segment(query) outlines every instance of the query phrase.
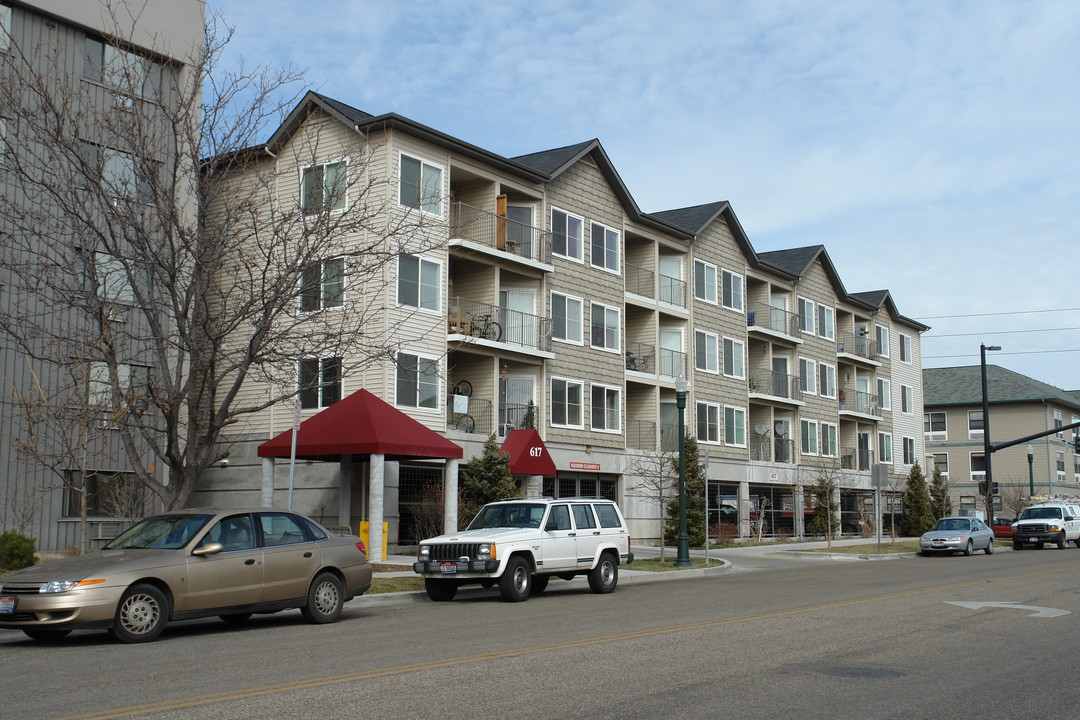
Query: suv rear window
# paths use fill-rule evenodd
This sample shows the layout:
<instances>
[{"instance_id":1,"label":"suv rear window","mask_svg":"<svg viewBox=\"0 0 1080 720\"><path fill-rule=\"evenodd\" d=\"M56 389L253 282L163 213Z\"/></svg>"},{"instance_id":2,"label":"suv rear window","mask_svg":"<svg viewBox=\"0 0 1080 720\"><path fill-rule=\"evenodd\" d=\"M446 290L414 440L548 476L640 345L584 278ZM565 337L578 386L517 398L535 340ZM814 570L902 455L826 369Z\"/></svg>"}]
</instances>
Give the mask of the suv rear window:
<instances>
[{"instance_id":1,"label":"suv rear window","mask_svg":"<svg viewBox=\"0 0 1080 720\"><path fill-rule=\"evenodd\" d=\"M609 504L598 504L593 506L600 523L600 526L604 528L619 528L622 524L619 518L618 513L614 506Z\"/></svg>"}]
</instances>

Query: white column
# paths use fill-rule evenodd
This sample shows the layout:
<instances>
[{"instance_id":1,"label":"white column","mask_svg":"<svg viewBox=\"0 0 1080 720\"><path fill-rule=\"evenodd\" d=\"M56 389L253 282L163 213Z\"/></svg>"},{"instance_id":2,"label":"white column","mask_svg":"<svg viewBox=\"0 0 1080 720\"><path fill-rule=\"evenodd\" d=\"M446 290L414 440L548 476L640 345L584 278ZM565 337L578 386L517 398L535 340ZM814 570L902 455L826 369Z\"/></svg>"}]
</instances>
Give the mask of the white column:
<instances>
[{"instance_id":1,"label":"white column","mask_svg":"<svg viewBox=\"0 0 1080 720\"><path fill-rule=\"evenodd\" d=\"M803 538L805 534L805 488L800 484L794 488L793 497L793 531L796 538Z\"/></svg>"},{"instance_id":2,"label":"white column","mask_svg":"<svg viewBox=\"0 0 1080 720\"><path fill-rule=\"evenodd\" d=\"M380 453L370 455L369 468L369 543L368 551L369 558L379 562L385 561L382 552L383 534L382 530L383 514L383 500L385 468L384 469L385 456Z\"/></svg>"},{"instance_id":3,"label":"white column","mask_svg":"<svg viewBox=\"0 0 1080 720\"><path fill-rule=\"evenodd\" d=\"M443 532L449 534L457 531L458 515L459 510L458 505L458 471L460 460L456 459L448 459L444 466L444 481L443 485L444 499L444 527Z\"/></svg>"},{"instance_id":4,"label":"white column","mask_svg":"<svg viewBox=\"0 0 1080 720\"><path fill-rule=\"evenodd\" d=\"M543 475L534 475L527 478L526 483L526 497L534 498L538 498L542 496L543 488Z\"/></svg>"},{"instance_id":5,"label":"white column","mask_svg":"<svg viewBox=\"0 0 1080 720\"><path fill-rule=\"evenodd\" d=\"M261 504L265 507L272 507L274 499L274 475L275 465L274 458L270 457L262 458L262 473Z\"/></svg>"},{"instance_id":6,"label":"white column","mask_svg":"<svg viewBox=\"0 0 1080 720\"><path fill-rule=\"evenodd\" d=\"M740 537L750 537L750 513L753 509L750 502L749 481L739 481L738 486L739 532Z\"/></svg>"}]
</instances>

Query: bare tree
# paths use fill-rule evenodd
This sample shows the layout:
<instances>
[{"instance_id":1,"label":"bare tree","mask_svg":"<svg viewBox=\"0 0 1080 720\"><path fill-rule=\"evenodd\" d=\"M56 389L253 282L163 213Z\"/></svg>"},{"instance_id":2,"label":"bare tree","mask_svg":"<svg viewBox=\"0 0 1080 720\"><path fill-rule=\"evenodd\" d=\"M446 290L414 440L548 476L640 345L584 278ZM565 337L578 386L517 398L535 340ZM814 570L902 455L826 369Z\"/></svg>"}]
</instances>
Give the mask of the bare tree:
<instances>
[{"instance_id":1,"label":"bare tree","mask_svg":"<svg viewBox=\"0 0 1080 720\"><path fill-rule=\"evenodd\" d=\"M111 411L108 443L167 509L186 505L204 471L228 453L228 431L244 418L365 365L397 356L395 342L409 342L381 319L381 300L392 275L387 268L402 253L420 253L444 243L445 233L424 231L424 213L399 211L389 184L368 161L368 139L359 131L331 143L328 118L316 110L301 118L303 131L288 139L288 158L279 158L262 137L268 125L276 126L296 103L303 74L291 69L224 69L218 64L233 32L216 16L208 19L204 47L196 49L184 69L127 53L97 67L88 55L86 66L100 77L90 83L60 69L72 60L46 42L0 54L0 114L8 125L0 156L13 191L0 194L0 283L5 284L0 330L45 379L41 399L56 406L93 405L90 387ZM332 359L315 377L300 377L299 359L312 356ZM285 192L305 165L325 170L303 179L303 192ZM25 448L39 459L56 454L55 438ZM326 312L347 302L349 312Z\"/></svg>"},{"instance_id":2,"label":"bare tree","mask_svg":"<svg viewBox=\"0 0 1080 720\"><path fill-rule=\"evenodd\" d=\"M1000 497L1003 509L1010 514L1010 517L1014 519L1019 517L1021 513L1031 502L1031 496L1021 486L1015 485L1007 486L1000 491Z\"/></svg>"},{"instance_id":3,"label":"bare tree","mask_svg":"<svg viewBox=\"0 0 1080 720\"><path fill-rule=\"evenodd\" d=\"M677 452L669 451L643 451L627 462L626 475L637 480L625 491L628 496L643 499L656 504L658 515L661 519L659 535L660 549L660 559L664 561L666 548L663 523L667 507L678 494Z\"/></svg>"},{"instance_id":4,"label":"bare tree","mask_svg":"<svg viewBox=\"0 0 1080 720\"><path fill-rule=\"evenodd\" d=\"M833 538L839 535L841 528L840 505L832 499L844 488L853 486L857 480L851 472L844 469L833 459L821 458L814 462L807 463L810 476L814 482L806 488L811 494L811 506L814 510L813 516L808 525L808 531L825 537L828 549L831 549Z\"/></svg>"}]
</instances>

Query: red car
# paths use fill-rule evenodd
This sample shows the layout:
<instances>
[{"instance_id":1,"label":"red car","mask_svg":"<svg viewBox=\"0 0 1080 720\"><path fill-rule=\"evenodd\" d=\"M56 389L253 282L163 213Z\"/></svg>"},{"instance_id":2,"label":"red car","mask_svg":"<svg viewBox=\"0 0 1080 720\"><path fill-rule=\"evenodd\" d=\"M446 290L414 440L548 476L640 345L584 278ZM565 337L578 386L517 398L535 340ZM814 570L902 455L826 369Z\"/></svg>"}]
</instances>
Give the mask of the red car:
<instances>
[{"instance_id":1,"label":"red car","mask_svg":"<svg viewBox=\"0 0 1080 720\"><path fill-rule=\"evenodd\" d=\"M1012 531L1011 527L1014 521L1011 519L995 517L994 519L993 528L995 538L1004 539L1011 539L1012 535Z\"/></svg>"}]
</instances>

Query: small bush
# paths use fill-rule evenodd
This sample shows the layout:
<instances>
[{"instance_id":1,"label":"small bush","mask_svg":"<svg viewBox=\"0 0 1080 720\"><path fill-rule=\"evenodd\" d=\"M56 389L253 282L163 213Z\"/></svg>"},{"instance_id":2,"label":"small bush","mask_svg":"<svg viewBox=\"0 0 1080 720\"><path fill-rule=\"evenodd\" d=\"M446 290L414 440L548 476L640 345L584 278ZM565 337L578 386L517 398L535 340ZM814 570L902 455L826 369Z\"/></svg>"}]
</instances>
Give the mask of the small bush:
<instances>
[{"instance_id":1,"label":"small bush","mask_svg":"<svg viewBox=\"0 0 1080 720\"><path fill-rule=\"evenodd\" d=\"M0 569L8 571L16 570L35 565L35 540L13 530L0 534Z\"/></svg>"}]
</instances>

